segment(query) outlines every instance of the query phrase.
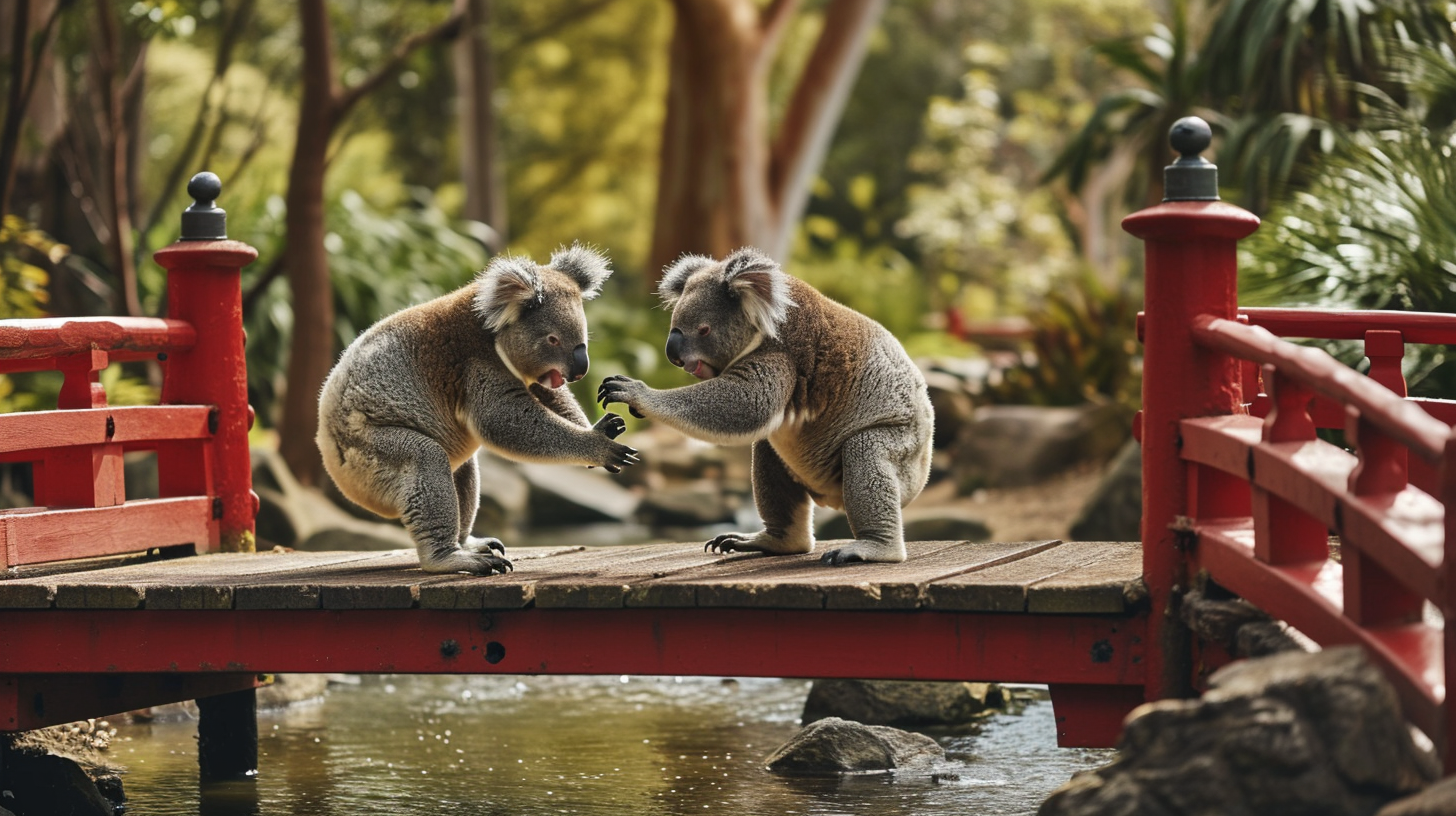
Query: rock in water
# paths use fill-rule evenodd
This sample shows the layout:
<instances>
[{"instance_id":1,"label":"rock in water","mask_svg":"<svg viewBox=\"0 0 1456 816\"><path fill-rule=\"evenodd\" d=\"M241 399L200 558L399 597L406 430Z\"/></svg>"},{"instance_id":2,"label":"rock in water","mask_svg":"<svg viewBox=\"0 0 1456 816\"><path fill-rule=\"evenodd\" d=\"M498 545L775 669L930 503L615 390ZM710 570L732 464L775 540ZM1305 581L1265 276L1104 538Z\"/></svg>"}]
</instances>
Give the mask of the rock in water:
<instances>
[{"instance_id":1,"label":"rock in water","mask_svg":"<svg viewBox=\"0 0 1456 816\"><path fill-rule=\"evenodd\" d=\"M801 719L807 725L832 716L872 725L913 726L961 724L979 719L988 712L1005 706L1000 686L985 683L858 680L816 680L811 687Z\"/></svg>"},{"instance_id":2,"label":"rock in water","mask_svg":"<svg viewBox=\"0 0 1456 816\"><path fill-rule=\"evenodd\" d=\"M1342 647L1317 653L1289 652L1233 664L1214 674L1203 700L1166 700L1144 705L1130 715L1119 744L1119 757L1106 767L1075 777L1043 803L1038 816L1137 816L1174 813L1277 814L1284 816L1369 816L1385 803L1420 789L1439 774L1432 758L1415 747L1392 687L1356 647Z\"/></svg>"},{"instance_id":3,"label":"rock in water","mask_svg":"<svg viewBox=\"0 0 1456 816\"><path fill-rule=\"evenodd\" d=\"M848 773L878 772L929 764L944 758L944 749L930 737L884 726L865 725L831 716L808 725L772 754L766 764L769 771L791 775L832 775Z\"/></svg>"}]
</instances>

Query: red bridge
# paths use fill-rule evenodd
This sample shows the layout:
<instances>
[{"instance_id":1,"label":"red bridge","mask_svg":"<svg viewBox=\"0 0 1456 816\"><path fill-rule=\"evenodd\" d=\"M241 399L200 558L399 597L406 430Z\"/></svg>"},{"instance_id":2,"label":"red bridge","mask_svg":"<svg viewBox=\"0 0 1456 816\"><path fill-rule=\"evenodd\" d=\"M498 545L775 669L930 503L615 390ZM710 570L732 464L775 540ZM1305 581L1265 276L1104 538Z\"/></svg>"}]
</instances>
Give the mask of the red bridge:
<instances>
[{"instance_id":1,"label":"red bridge","mask_svg":"<svg viewBox=\"0 0 1456 816\"><path fill-rule=\"evenodd\" d=\"M59 370L65 377L57 410L0 416L0 458L33 464L36 507L0 512L0 730L22 730L179 699L200 698L203 772L221 776L256 767L256 745L212 738L213 729L251 726L254 688L263 672L627 673L1025 681L1050 684L1063 745L1111 745L1126 712L1143 701L1191 694L1204 670L1228 658L1190 634L1174 613L1185 590L1204 575L1323 644L1361 643L1394 681L1409 719L1434 740L1450 772L1456 769L1445 677L1454 650L1438 619L1453 614L1446 503L1456 490L1455 403L1407 399L1399 367L1405 343L1456 343L1456 317L1430 314L1239 309L1236 299L1236 242L1259 226L1254 215L1170 182L1173 199L1127 218L1124 227L1147 244L1143 407L1137 428L1144 452L1142 543L916 543L906 564L824 568L814 558L705 555L696 544L514 550L515 574L487 577L425 575L410 552L253 554L253 520L239 272L257 253L237 241L189 236L155 255L169 274L168 319L0 320L0 372ZM110 408L96 374L114 361L159 360L165 378L159 406ZM122 455L155 450L161 479L159 498L125 501ZM1363 340L1370 367L1367 377L1282 336ZM1341 428L1354 453L1316 438L1316 428ZM1329 535L1339 538L1339 560L1330 559ZM1173 167L1197 165L1192 150Z\"/></svg>"}]
</instances>

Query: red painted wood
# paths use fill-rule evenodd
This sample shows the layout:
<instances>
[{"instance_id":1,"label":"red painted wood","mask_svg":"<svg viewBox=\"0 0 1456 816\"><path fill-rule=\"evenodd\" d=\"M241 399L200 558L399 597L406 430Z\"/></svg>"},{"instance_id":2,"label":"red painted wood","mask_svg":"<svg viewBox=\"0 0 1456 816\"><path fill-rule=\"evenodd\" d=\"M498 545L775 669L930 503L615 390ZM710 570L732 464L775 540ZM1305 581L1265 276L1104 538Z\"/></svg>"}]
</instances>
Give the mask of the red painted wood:
<instances>
[{"instance_id":1,"label":"red painted wood","mask_svg":"<svg viewBox=\"0 0 1456 816\"><path fill-rule=\"evenodd\" d=\"M1443 620L1452 623L1444 627L1443 637L1444 671L1443 677L1456 679L1456 558L1447 549L1440 566L1439 575L1446 590L1434 602L1443 615ZM1444 770L1447 775L1456 774L1456 709L1448 689L1444 690L1443 718L1438 729L1430 733L1444 762ZM1444 461L1448 465L1442 474L1439 497L1445 508L1456 507L1456 434L1447 440ZM1443 517L1443 541L1456 541L1456 512L1446 512Z\"/></svg>"},{"instance_id":2,"label":"red painted wood","mask_svg":"<svg viewBox=\"0 0 1456 816\"><path fill-rule=\"evenodd\" d=\"M164 440L207 439L211 437L208 428L209 406L129 406L74 410L38 411L0 415L0 461L28 461L44 449L113 443L125 444L128 450L147 449L145 443Z\"/></svg>"},{"instance_id":3,"label":"red painted wood","mask_svg":"<svg viewBox=\"0 0 1456 816\"><path fill-rule=\"evenodd\" d=\"M1354 547L1375 558L1405 584L1432 601L1438 600L1438 565L1442 562L1444 511L1435 499L1414 487L1395 494L1357 496L1346 489L1356 461L1351 454L1321 441L1278 443L1259 442L1260 423L1252 417L1224 417L1184 421L1184 458L1190 461L1246 476L1252 464L1254 485L1276 494L1329 529L1333 529Z\"/></svg>"},{"instance_id":4,"label":"red painted wood","mask_svg":"<svg viewBox=\"0 0 1456 816\"><path fill-rule=\"evenodd\" d=\"M1236 242L1258 228L1258 217L1225 202L1167 202L1126 217L1122 228L1145 242L1146 258L1142 414L1144 578L1149 590L1152 627L1147 699L1191 694L1192 671L1188 636L1167 612L1174 586L1187 586L1187 572L1172 525L1187 513L1188 475L1178 456L1180 419L1242 412L1240 364L1228 353L1196 347L1191 331L1193 319L1202 312L1232 320L1236 314Z\"/></svg>"},{"instance_id":5,"label":"red painted wood","mask_svg":"<svg viewBox=\"0 0 1456 816\"><path fill-rule=\"evenodd\" d=\"M288 610L222 611L0 610L0 673L287 671L390 673L659 674L795 677L901 678L1142 686L1145 674L1144 618L944 612L664 608L528 610Z\"/></svg>"},{"instance_id":6,"label":"red painted wood","mask_svg":"<svg viewBox=\"0 0 1456 816\"><path fill-rule=\"evenodd\" d=\"M1121 734L1123 722L1132 710L1145 702L1142 688L1136 686L1116 685L1050 684L1049 689L1057 726L1058 745L1062 747L1103 747L1115 745Z\"/></svg>"},{"instance_id":7,"label":"red painted wood","mask_svg":"<svg viewBox=\"0 0 1456 816\"><path fill-rule=\"evenodd\" d=\"M212 515L212 500L206 497L131 501L117 506L88 509L53 509L23 508L21 512L0 511L0 544L6 555L5 567L144 550L193 543L200 550L215 546L218 530Z\"/></svg>"},{"instance_id":8,"label":"red painted wood","mask_svg":"<svg viewBox=\"0 0 1456 816\"><path fill-rule=\"evenodd\" d=\"M255 502L251 487L251 470L247 433L251 422L247 388L240 278L241 268L256 259L257 251L240 241L217 241L181 241L157 251L153 258L168 271L169 313L195 327L198 339L192 348L169 355L162 394L163 404L207 404L217 407L217 423L207 478L223 507L217 546L226 551L253 551ZM158 449L159 472L167 474L168 492L199 489L196 460L186 448L173 446Z\"/></svg>"},{"instance_id":9,"label":"red painted wood","mask_svg":"<svg viewBox=\"0 0 1456 816\"><path fill-rule=\"evenodd\" d=\"M1430 736L1441 734L1445 678L1441 630L1422 622L1364 629L1343 614L1342 565L1332 561L1281 566L1264 565L1253 558L1253 527L1250 519L1197 524L1198 544L1193 553L1197 568L1208 570L1226 588L1256 603L1260 608L1324 645L1360 644L1386 672L1398 692L1406 716Z\"/></svg>"},{"instance_id":10,"label":"red painted wood","mask_svg":"<svg viewBox=\"0 0 1456 816\"><path fill-rule=\"evenodd\" d=\"M1456 315L1443 313L1407 312L1376 310L1344 310L1241 307L1238 312L1252 325L1261 327L1280 337L1323 339L1363 339L1368 331L1395 331L1401 333L1406 343L1450 345L1456 343Z\"/></svg>"},{"instance_id":11,"label":"red painted wood","mask_svg":"<svg viewBox=\"0 0 1456 816\"><path fill-rule=\"evenodd\" d=\"M102 351L125 351L153 354L190 348L197 338L193 325L181 320L138 317L96 317L92 318L53 318L0 320L0 373L16 370L6 366L11 361L34 360L88 352L94 349Z\"/></svg>"},{"instance_id":12,"label":"red painted wood","mask_svg":"<svg viewBox=\"0 0 1456 816\"><path fill-rule=\"evenodd\" d=\"M259 675L249 673L184 674L105 674L38 675L0 675L0 731L25 730L63 724L93 717L110 716L152 706L254 688L260 685Z\"/></svg>"},{"instance_id":13,"label":"red painted wood","mask_svg":"<svg viewBox=\"0 0 1456 816\"><path fill-rule=\"evenodd\" d=\"M1293 345L1256 326L1244 326L1235 321L1220 318L1210 312L1194 317L1192 334L1200 346L1218 350L1267 365L1274 365L1313 391L1333 398L1353 407L1364 417L1418 455L1432 462L1439 461L1450 428L1424 411L1417 405L1392 394L1389 390L1340 363L1318 349Z\"/></svg>"}]
</instances>

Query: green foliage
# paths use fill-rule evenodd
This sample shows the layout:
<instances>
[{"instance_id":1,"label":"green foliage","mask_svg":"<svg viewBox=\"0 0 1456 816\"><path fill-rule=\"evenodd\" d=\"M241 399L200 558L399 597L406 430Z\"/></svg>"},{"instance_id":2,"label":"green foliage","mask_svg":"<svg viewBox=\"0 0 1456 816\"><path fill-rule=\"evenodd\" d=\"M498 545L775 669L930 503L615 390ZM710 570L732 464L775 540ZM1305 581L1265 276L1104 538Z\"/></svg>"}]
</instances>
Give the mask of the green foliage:
<instances>
[{"instance_id":1,"label":"green foliage","mask_svg":"<svg viewBox=\"0 0 1456 816\"><path fill-rule=\"evenodd\" d=\"M69 253L69 248L53 239L35 226L16 215L6 214L0 222L0 319L38 317L43 316L50 296L46 288L50 277L45 269L34 262L40 261L53 266L63 261Z\"/></svg>"},{"instance_id":2,"label":"green foliage","mask_svg":"<svg viewBox=\"0 0 1456 816\"><path fill-rule=\"evenodd\" d=\"M1399 51L1391 74L1408 93L1404 106L1370 88L1378 113L1371 118L1372 128L1345 132L1327 158L1312 168L1310 185L1273 210L1260 229L1242 244L1241 287L1246 303L1300 303L1324 307L1456 312L1456 163L1452 146L1456 141L1456 62L1449 47L1413 46ZM1456 393L1456 364L1441 347L1416 347L1408 374L1414 392Z\"/></svg>"},{"instance_id":3,"label":"green foliage","mask_svg":"<svg viewBox=\"0 0 1456 816\"><path fill-rule=\"evenodd\" d=\"M335 291L335 352L340 351L378 319L403 308L433 299L467 283L488 261L480 224L452 219L439 209L428 190L412 188L413 202L389 214L378 212L358 194L347 190L330 204L326 215L330 230L325 239ZM250 398L261 420L271 418L273 404L282 388L294 315L289 307L287 281L280 277L273 282L245 318L247 332ZM267 217L280 228L284 214L282 200L274 200ZM244 278L245 290L265 270L256 263Z\"/></svg>"},{"instance_id":4,"label":"green foliage","mask_svg":"<svg viewBox=\"0 0 1456 816\"><path fill-rule=\"evenodd\" d=\"M1087 402L1111 402L1123 408L1129 418L1141 402L1141 382L1135 324L1142 299L1141 292L1130 285L1106 286L1095 276L1086 272L1068 277L1048 291L1039 307L1026 313L1035 330L1032 345L1033 358L1028 364L1006 371L1001 382L990 389L990 395L996 402L1049 405L1075 405Z\"/></svg>"}]
</instances>

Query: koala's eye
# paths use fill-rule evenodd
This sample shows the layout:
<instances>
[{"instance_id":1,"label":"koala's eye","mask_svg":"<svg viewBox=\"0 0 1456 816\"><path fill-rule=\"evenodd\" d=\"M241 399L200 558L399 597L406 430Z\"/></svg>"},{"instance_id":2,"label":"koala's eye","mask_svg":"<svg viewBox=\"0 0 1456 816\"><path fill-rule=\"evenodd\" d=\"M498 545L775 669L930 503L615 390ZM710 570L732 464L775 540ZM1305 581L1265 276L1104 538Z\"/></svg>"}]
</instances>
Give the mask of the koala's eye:
<instances>
[{"instance_id":1,"label":"koala's eye","mask_svg":"<svg viewBox=\"0 0 1456 816\"><path fill-rule=\"evenodd\" d=\"M710 333L711 329L708 325L701 325L697 332L699 336L706 336Z\"/></svg>"},{"instance_id":2,"label":"koala's eye","mask_svg":"<svg viewBox=\"0 0 1456 816\"><path fill-rule=\"evenodd\" d=\"M560 345L560 340L558 336L554 335L548 335L547 341L550 345L555 346Z\"/></svg>"}]
</instances>

